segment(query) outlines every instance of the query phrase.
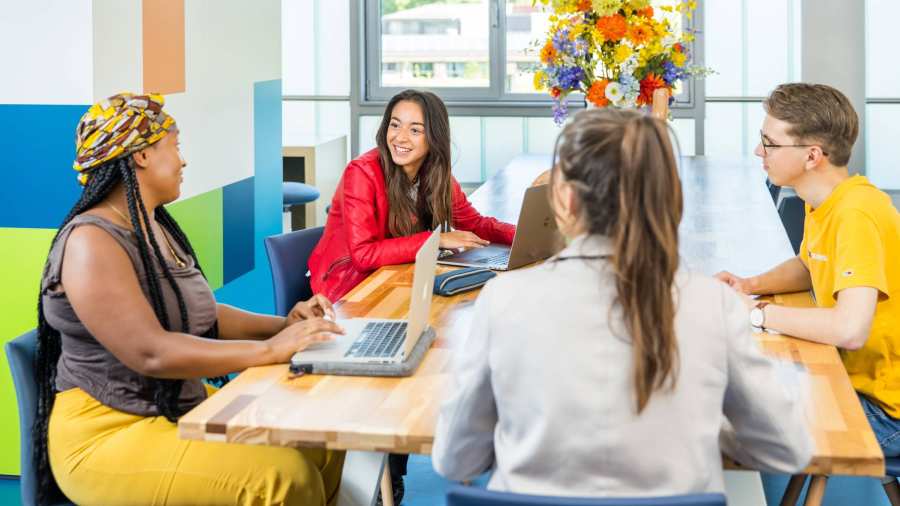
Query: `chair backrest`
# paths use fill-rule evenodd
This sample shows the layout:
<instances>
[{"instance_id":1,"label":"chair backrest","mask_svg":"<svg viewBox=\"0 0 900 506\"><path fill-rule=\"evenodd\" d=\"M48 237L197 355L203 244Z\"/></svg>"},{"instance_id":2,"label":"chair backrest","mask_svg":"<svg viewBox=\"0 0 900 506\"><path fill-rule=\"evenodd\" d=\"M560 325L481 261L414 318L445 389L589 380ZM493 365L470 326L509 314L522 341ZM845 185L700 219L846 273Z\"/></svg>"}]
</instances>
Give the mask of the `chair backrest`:
<instances>
[{"instance_id":1,"label":"chair backrest","mask_svg":"<svg viewBox=\"0 0 900 506\"><path fill-rule=\"evenodd\" d=\"M456 486L449 490L447 496L447 506L726 506L725 496L721 494L699 494L672 496L653 498L582 498L570 497L538 496L501 492L490 491L473 487Z\"/></svg>"},{"instance_id":2,"label":"chair backrest","mask_svg":"<svg viewBox=\"0 0 900 506\"><path fill-rule=\"evenodd\" d=\"M307 299L312 296L312 292L307 274L309 257L324 232L324 227L316 227L268 237L264 241L272 272L276 313L285 316L296 302Z\"/></svg>"},{"instance_id":3,"label":"chair backrest","mask_svg":"<svg viewBox=\"0 0 900 506\"><path fill-rule=\"evenodd\" d=\"M797 196L789 196L782 199L778 207L779 214L795 254L799 253L800 245L803 237L805 216L805 206L803 201Z\"/></svg>"}]
</instances>

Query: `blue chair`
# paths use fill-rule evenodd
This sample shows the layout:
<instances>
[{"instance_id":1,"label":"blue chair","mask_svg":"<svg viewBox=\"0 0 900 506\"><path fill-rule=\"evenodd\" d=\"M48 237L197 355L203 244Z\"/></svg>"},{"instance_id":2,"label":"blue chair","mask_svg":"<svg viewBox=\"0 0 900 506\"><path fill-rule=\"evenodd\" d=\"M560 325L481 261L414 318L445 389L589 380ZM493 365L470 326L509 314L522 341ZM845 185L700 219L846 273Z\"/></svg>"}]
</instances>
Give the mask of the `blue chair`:
<instances>
[{"instance_id":1,"label":"blue chair","mask_svg":"<svg viewBox=\"0 0 900 506\"><path fill-rule=\"evenodd\" d=\"M538 496L490 491L474 487L456 486L448 490L446 506L726 506L725 496L721 494L699 494L672 496L653 498L587 498Z\"/></svg>"},{"instance_id":2,"label":"blue chair","mask_svg":"<svg viewBox=\"0 0 900 506\"><path fill-rule=\"evenodd\" d=\"M306 275L309 256L319 241L324 231L324 227L316 227L268 237L264 241L272 272L276 313L283 316L287 314L296 302L309 299L312 295L309 279Z\"/></svg>"},{"instance_id":3,"label":"blue chair","mask_svg":"<svg viewBox=\"0 0 900 506\"><path fill-rule=\"evenodd\" d=\"M21 473L20 480L21 500L23 505L30 506L35 505L37 490L37 477L34 470L31 434L37 408L37 386L34 379L34 364L37 345L37 332L33 330L12 340L5 345L5 349L14 384L18 407L20 431L20 461ZM73 504L64 501L60 506Z\"/></svg>"},{"instance_id":4,"label":"blue chair","mask_svg":"<svg viewBox=\"0 0 900 506\"><path fill-rule=\"evenodd\" d=\"M778 207L778 212L795 254L799 253L800 244L801 244L804 230L805 210L804 202L797 196L789 196L782 199Z\"/></svg>"},{"instance_id":5,"label":"blue chair","mask_svg":"<svg viewBox=\"0 0 900 506\"><path fill-rule=\"evenodd\" d=\"M774 184L767 177L766 184L770 193L770 195L774 203L777 205L778 199L781 189L781 187Z\"/></svg>"}]
</instances>

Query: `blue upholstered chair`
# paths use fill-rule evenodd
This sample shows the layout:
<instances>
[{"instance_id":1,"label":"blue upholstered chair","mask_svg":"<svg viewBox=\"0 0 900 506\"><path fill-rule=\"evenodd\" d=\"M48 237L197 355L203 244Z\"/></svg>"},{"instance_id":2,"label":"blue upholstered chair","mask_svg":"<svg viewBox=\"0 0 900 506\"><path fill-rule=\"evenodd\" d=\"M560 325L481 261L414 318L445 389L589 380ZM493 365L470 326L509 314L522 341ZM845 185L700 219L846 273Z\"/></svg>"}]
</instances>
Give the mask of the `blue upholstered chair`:
<instances>
[{"instance_id":1,"label":"blue upholstered chair","mask_svg":"<svg viewBox=\"0 0 900 506\"><path fill-rule=\"evenodd\" d=\"M14 384L18 406L20 430L20 460L21 474L20 479L21 499L23 506L31 506L35 504L37 489L37 477L34 471L32 455L32 428L36 413L38 396L36 384L34 378L34 363L37 344L37 332L33 330L12 340L5 345L5 349ZM72 503L65 502L60 505L71 505Z\"/></svg>"},{"instance_id":2,"label":"blue upholstered chair","mask_svg":"<svg viewBox=\"0 0 900 506\"><path fill-rule=\"evenodd\" d=\"M804 202L797 196L789 196L782 199L778 206L778 212L795 254L799 252L800 245L802 241L803 232L804 228L805 212Z\"/></svg>"},{"instance_id":3,"label":"blue upholstered chair","mask_svg":"<svg viewBox=\"0 0 900 506\"><path fill-rule=\"evenodd\" d=\"M473 487L456 486L449 490L447 496L447 506L726 506L726 500L723 494L700 494L671 496L655 498L586 498L537 496L490 491Z\"/></svg>"},{"instance_id":4,"label":"blue upholstered chair","mask_svg":"<svg viewBox=\"0 0 900 506\"><path fill-rule=\"evenodd\" d=\"M278 315L286 316L296 302L307 299L313 295L307 275L309 256L323 234L324 227L316 227L269 237L264 240L270 264L272 273L276 311Z\"/></svg>"}]
</instances>

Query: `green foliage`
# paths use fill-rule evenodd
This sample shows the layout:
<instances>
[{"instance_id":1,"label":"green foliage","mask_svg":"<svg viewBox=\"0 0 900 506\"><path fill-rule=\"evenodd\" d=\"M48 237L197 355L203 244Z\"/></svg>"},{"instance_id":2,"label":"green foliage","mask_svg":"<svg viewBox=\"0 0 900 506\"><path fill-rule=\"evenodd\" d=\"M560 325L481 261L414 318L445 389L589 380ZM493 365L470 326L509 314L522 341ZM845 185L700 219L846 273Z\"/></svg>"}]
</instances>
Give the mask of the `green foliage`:
<instances>
[{"instance_id":1,"label":"green foliage","mask_svg":"<svg viewBox=\"0 0 900 506\"><path fill-rule=\"evenodd\" d=\"M477 4L484 0L382 0L382 15L391 14L395 12L406 10L425 5L434 4Z\"/></svg>"}]
</instances>

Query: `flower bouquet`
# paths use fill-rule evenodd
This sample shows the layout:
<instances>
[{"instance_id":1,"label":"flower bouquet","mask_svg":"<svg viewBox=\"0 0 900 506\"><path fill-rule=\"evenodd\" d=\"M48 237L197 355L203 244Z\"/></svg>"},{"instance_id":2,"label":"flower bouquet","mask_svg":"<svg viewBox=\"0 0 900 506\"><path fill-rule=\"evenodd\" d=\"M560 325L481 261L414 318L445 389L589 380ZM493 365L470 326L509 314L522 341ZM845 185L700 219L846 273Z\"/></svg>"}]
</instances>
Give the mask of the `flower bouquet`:
<instances>
[{"instance_id":1,"label":"flower bouquet","mask_svg":"<svg viewBox=\"0 0 900 506\"><path fill-rule=\"evenodd\" d=\"M536 44L540 48L540 62L534 76L535 89L548 90L553 100L554 121L562 125L567 115L566 96L575 90L584 93L587 103L597 107L640 107L652 104L654 92L666 90L671 104L673 88L683 79L692 75L706 76L711 70L690 63L690 43L694 38L694 30L673 28L670 18L685 16L690 19L696 7L696 0L677 1L673 5L659 6L657 13L647 0L533 0L553 10L546 40Z\"/></svg>"}]
</instances>

